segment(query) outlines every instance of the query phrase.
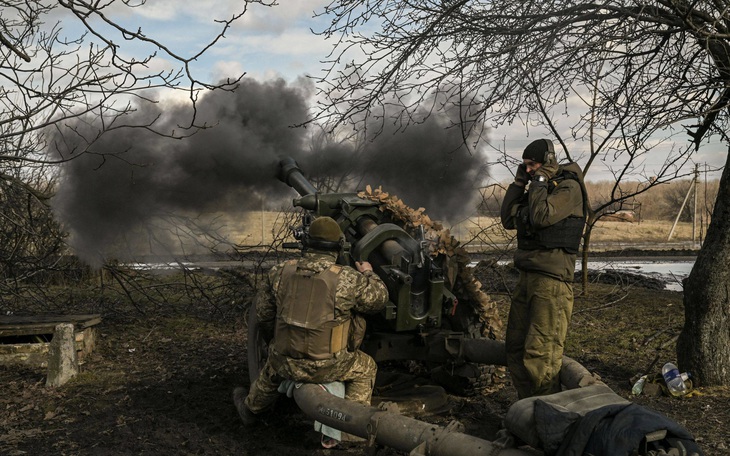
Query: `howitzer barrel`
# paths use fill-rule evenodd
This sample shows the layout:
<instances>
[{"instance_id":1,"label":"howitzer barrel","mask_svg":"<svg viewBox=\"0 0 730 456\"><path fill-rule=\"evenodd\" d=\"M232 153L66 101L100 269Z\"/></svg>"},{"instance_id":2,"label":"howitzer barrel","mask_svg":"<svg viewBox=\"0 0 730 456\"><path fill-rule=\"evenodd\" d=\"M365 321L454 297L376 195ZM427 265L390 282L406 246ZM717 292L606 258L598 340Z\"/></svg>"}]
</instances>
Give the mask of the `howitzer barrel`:
<instances>
[{"instance_id":1,"label":"howitzer barrel","mask_svg":"<svg viewBox=\"0 0 730 456\"><path fill-rule=\"evenodd\" d=\"M285 157L280 160L277 178L293 188L302 196L313 194L317 192L316 188L306 179L296 161L290 157Z\"/></svg>"},{"instance_id":2,"label":"howitzer barrel","mask_svg":"<svg viewBox=\"0 0 730 456\"><path fill-rule=\"evenodd\" d=\"M283 157L279 163L278 179L295 189L302 197L294 201L295 206L301 207L311 211L319 212L319 215L325 215L320 212L322 208L320 198L315 187L307 180L297 162L292 157ZM378 249L388 262L405 255L410 260L407 251L397 242L391 239L387 239L379 242ZM369 217L365 216L357 217L356 224L356 228L361 237L378 228L378 223Z\"/></svg>"},{"instance_id":3,"label":"howitzer barrel","mask_svg":"<svg viewBox=\"0 0 730 456\"><path fill-rule=\"evenodd\" d=\"M296 190L300 196L292 201L293 206L303 209L302 225L295 233L295 238L302 241L301 248L306 249L311 246L308 231L311 221L319 217L331 217L338 223L350 248L341 260L353 266L364 261L371 263L374 271L387 285L390 300L384 316L396 331L409 331L421 326L439 327L445 300L453 300L453 294L444 291L444 282L440 262L430 257L425 244L423 231L417 240L396 222L391 222L388 215L384 213L384 203L355 193L321 193L308 181L294 159L286 157L279 161L278 179Z\"/></svg>"}]
</instances>

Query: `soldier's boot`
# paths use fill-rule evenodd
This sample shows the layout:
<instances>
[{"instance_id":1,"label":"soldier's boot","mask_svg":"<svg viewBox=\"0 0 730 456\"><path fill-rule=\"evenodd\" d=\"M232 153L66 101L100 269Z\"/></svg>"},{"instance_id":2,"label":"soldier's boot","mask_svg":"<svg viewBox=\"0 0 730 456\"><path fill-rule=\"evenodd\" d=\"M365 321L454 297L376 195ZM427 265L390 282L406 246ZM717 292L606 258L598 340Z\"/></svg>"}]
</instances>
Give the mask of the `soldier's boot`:
<instances>
[{"instance_id":1,"label":"soldier's boot","mask_svg":"<svg viewBox=\"0 0 730 456\"><path fill-rule=\"evenodd\" d=\"M241 387L236 387L233 392L233 401L240 417L245 426L250 426L258 422L259 418L251 411L245 403L245 400L248 394L248 392L245 388Z\"/></svg>"}]
</instances>

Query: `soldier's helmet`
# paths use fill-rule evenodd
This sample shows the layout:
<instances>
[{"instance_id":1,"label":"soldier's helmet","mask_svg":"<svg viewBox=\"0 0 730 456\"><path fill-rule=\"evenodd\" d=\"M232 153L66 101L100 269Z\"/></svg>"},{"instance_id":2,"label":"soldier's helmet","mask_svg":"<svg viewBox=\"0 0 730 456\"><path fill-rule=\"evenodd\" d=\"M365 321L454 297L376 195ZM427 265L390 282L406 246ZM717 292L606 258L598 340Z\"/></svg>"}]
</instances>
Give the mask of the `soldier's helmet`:
<instances>
[{"instance_id":1,"label":"soldier's helmet","mask_svg":"<svg viewBox=\"0 0 730 456\"><path fill-rule=\"evenodd\" d=\"M343 233L336 221L330 217L322 216L313 221L309 228L309 240L308 244L311 248L327 250L338 250L342 247L342 243L344 239Z\"/></svg>"}]
</instances>

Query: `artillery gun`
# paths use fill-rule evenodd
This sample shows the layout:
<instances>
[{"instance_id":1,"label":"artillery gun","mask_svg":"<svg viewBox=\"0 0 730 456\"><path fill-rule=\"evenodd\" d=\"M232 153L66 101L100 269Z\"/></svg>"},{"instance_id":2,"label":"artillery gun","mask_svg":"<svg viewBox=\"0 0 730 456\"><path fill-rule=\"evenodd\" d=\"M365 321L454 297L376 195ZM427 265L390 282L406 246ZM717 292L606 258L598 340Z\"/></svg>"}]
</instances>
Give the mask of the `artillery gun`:
<instances>
[{"instance_id":1,"label":"artillery gun","mask_svg":"<svg viewBox=\"0 0 730 456\"><path fill-rule=\"evenodd\" d=\"M367 260L387 285L390 300L381 315L367 316L367 333L361 348L380 364L389 361L420 361L428 367L433 378L453 393L464 395L474 391L480 381L490 381L486 374L495 366L507 366L504 342L482 336L490 331L488 318L482 318L481 310L455 272L454 258L444 254L434 254L423 228L410 231L381 208L384 203L351 193L320 194L307 180L294 160L287 157L279 163L279 179L295 189L301 196L293 201L294 206L303 209L302 224L293 229L297 242L289 246L306 250L309 225L316 217L329 216L338 222L349 246L337 261L346 264ZM492 442L463 433L465 427L456 420L444 428L383 408L366 406L336 397L318 386L306 383L293 390L293 398L304 413L326 426L411 454L442 456L485 454L524 456L539 454L545 443L537 425L548 416L560 426L579 426L582 432L556 431L551 427L548 437L563 445L562 439L577 435L578 445L586 446L585 431L575 419L596 411L598 417L615 414L600 411L605 407L615 410L634 404L617 394L576 361L564 355L560 375L563 391L546 396L521 399L510 407L503 421L507 432L533 448L505 446L509 439ZM603 434L610 425L596 426L599 441L608 443L618 435L625 436L639 428L636 423L657 420L660 424L657 429L640 427L651 431L641 437L641 455L665 453L664 449L677 448L688 454L687 447L702 455L688 432L672 427L681 440L666 429L667 423L654 412L632 412L647 415L640 420L621 419L612 433ZM255 380L267 355L269 342L259 329L253 305L249 313L248 358L250 381ZM538 402L552 411L538 419ZM662 451L650 451L649 441ZM562 421L556 418L562 413L566 414Z\"/></svg>"},{"instance_id":2,"label":"artillery gun","mask_svg":"<svg viewBox=\"0 0 730 456\"><path fill-rule=\"evenodd\" d=\"M469 362L469 351L489 349L489 345L473 344L487 332L486 319L480 317L479 305L467 295L457 273L458 265L453 257L443 254L433 254L423 225L409 233L401 222L382 209L384 203L359 196L355 193L320 193L306 178L294 159L284 158L279 163L278 178L296 190L301 195L293 200L293 205L303 210L300 225L292 228L296 243L284 244L290 248L306 249L309 225L317 217L328 216L336 220L345 236L345 247L337 262L353 266L355 261L368 261L388 288L389 300L382 314L366 316L367 332L360 349L372 356L378 364L388 361L417 361L423 363L433 379L452 393L466 395L473 393L480 385L491 382L488 374L495 368L483 364L485 352L473 357L481 363ZM258 327L254 308L249 315L248 354L249 375L252 381L257 377L266 356L268 342ZM498 345L494 364L503 364L503 349Z\"/></svg>"}]
</instances>

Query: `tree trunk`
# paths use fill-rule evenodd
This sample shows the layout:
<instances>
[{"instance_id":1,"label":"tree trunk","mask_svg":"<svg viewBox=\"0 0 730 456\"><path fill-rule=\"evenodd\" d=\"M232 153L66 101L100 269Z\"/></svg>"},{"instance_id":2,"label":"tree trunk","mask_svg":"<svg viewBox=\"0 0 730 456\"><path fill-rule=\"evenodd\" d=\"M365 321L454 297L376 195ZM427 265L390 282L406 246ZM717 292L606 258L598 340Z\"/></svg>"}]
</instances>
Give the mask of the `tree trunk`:
<instances>
[{"instance_id":1,"label":"tree trunk","mask_svg":"<svg viewBox=\"0 0 730 456\"><path fill-rule=\"evenodd\" d=\"M712 221L708 228L706 239L689 276L684 283L684 295L685 323L677 343L677 355L680 369L691 372L696 382L704 386L715 385L730 385L730 205L730 151L723 171L715 204Z\"/></svg>"}]
</instances>

